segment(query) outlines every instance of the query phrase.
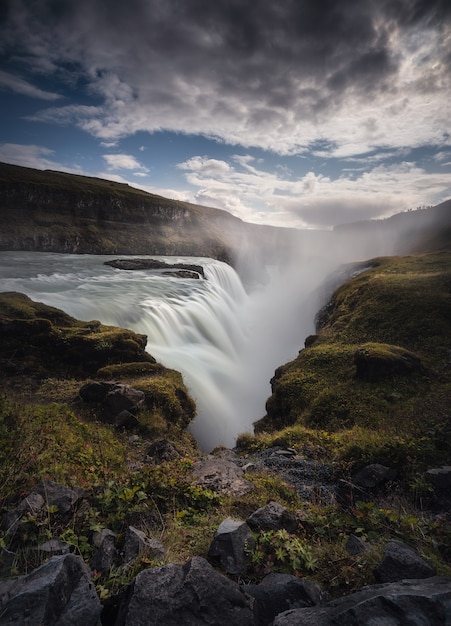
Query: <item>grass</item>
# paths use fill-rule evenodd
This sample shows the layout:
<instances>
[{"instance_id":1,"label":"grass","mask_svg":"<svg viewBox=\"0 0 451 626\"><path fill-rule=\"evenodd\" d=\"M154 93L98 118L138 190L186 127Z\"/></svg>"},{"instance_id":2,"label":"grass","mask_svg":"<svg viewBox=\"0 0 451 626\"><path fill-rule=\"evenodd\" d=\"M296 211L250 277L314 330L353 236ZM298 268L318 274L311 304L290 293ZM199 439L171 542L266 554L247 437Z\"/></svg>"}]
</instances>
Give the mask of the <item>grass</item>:
<instances>
[{"instance_id":1,"label":"grass","mask_svg":"<svg viewBox=\"0 0 451 626\"><path fill-rule=\"evenodd\" d=\"M446 445L451 381L449 362L449 347L451 343L451 259L448 251L440 254L376 259L371 262L372 268L342 285L334 294L314 341L293 360L277 370L272 382L272 394L267 403L267 415L255 425L257 434L274 433L292 427L317 429L339 434L345 440L348 433L367 433L368 446L360 435L353 447L356 462L369 457L391 458L385 442L389 439L406 441L406 458L412 455L411 447L429 437L430 446L417 446L415 457L422 466L449 461L450 445ZM349 449L340 445L337 457L348 459L353 457ZM401 466L407 462L393 452L393 459ZM380 440L380 446L374 444L375 438ZM433 432L443 434L430 437Z\"/></svg>"},{"instance_id":2,"label":"grass","mask_svg":"<svg viewBox=\"0 0 451 626\"><path fill-rule=\"evenodd\" d=\"M32 548L50 538L61 538L88 562L93 553L92 533L105 527L114 530L119 550L128 524L136 525L162 541L167 551L162 563L146 552L128 569L116 563L109 572L93 574L102 600L123 589L141 569L169 562L184 562L193 555L206 556L215 531L225 517L245 518L269 501L276 500L294 512L298 520L297 532L256 533L257 548L245 580L256 581L273 570L313 578L336 597L374 582L373 571L388 540L403 539L434 564L439 574L451 575L451 525L443 518L435 517L427 509L429 495L423 472L426 468L449 463L451 452L449 414L451 387L448 351L451 341L449 310L451 280L448 254L374 260L372 268L339 288L315 340L292 361L278 369L272 383L273 393L267 404L267 416L257 424L256 435L241 435L236 444L243 457L276 445L292 447L305 457L333 464L343 477L369 463L383 463L398 470L398 479L381 495L369 502L355 502L349 509L300 501L295 489L268 472L251 472L246 476L255 489L240 497L221 496L192 484L189 473L200 453L185 428L196 410L179 374L143 356L143 338L96 322L82 323L55 309L34 303L24 296L0 294L0 325L4 331L0 359L17 369L5 380L0 405L0 501L3 512L12 508L44 478L85 489L84 503L68 520L49 508L34 515L25 513L15 537L3 532L0 545L16 552L13 574L28 572L46 557ZM95 411L74 401L79 389L94 371L95 379L118 380L141 389L147 397L142 426L132 438L95 419ZM167 438L181 453L181 458L155 466L146 461L146 448L159 437ZM385 374L373 380L357 375L356 354L371 364L375 359ZM351 533L370 543L370 550L359 556L349 556L345 545ZM52 341L61 348L60 372L45 354ZM408 359L422 367L396 367Z\"/></svg>"}]
</instances>

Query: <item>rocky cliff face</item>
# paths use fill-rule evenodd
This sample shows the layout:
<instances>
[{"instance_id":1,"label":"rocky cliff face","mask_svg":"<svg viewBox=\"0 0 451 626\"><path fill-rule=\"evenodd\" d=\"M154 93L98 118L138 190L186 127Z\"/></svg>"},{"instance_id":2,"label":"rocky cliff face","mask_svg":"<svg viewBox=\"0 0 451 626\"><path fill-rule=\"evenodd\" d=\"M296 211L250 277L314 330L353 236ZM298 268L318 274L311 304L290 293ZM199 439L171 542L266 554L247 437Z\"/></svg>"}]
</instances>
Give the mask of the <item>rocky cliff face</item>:
<instances>
[{"instance_id":1,"label":"rocky cliff face","mask_svg":"<svg viewBox=\"0 0 451 626\"><path fill-rule=\"evenodd\" d=\"M267 256L271 248L275 250L275 241L291 232L287 229L279 229L248 224L224 211L169 199L144 192L126 185L104 180L50 171L41 171L0 163L0 250L23 250L69 253L108 254L134 254L207 256L230 262L251 239L258 238Z\"/></svg>"}]
</instances>

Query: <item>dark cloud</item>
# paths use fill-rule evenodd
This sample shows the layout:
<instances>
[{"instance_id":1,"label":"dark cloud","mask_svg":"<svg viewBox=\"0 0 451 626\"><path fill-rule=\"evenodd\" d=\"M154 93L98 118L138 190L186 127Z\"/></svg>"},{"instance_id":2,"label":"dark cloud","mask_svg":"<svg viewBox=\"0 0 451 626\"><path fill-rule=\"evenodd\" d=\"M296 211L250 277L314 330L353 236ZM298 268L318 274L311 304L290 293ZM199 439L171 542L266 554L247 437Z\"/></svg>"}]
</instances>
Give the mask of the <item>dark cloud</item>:
<instances>
[{"instance_id":1,"label":"dark cloud","mask_svg":"<svg viewBox=\"0 0 451 626\"><path fill-rule=\"evenodd\" d=\"M407 53L400 50L400 39L409 32L444 31L449 27L450 15L449 3L442 0L282 0L271 2L263 0L93 0L13 0L3 12L0 30L0 54L25 70L44 73L85 86L88 93L94 93L104 99L105 107L99 114L109 132L126 133L121 128L119 106L128 105L130 130L165 128L215 135L231 142L240 134L244 143L267 146L259 135L259 125L274 122L292 136L297 126L307 120L315 124L347 104L347 97L370 99L372 94L396 92L399 72ZM448 72L446 57L449 51L445 41L438 40L434 76L429 72L418 78L418 89L439 88Z\"/></svg>"}]
</instances>

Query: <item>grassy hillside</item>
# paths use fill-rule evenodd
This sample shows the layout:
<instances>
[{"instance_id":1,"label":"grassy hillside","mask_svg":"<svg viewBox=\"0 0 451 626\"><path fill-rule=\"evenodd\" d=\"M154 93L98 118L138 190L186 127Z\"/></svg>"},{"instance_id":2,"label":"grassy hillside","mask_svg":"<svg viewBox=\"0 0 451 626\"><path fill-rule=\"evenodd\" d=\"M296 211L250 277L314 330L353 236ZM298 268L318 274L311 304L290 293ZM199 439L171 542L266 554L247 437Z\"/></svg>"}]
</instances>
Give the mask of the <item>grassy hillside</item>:
<instances>
[{"instance_id":1,"label":"grassy hillside","mask_svg":"<svg viewBox=\"0 0 451 626\"><path fill-rule=\"evenodd\" d=\"M293 361L278 368L272 381L272 394L267 403L267 415L255 424L258 439L283 439L292 444L319 438L323 432L328 451L336 460L349 461L357 465L369 462L385 463L396 467L406 474L436 464L449 463L451 452L451 426L449 412L451 393L451 252L426 255L372 259L371 267L337 289L328 305L319 313L317 335L307 338L306 346Z\"/></svg>"}]
</instances>

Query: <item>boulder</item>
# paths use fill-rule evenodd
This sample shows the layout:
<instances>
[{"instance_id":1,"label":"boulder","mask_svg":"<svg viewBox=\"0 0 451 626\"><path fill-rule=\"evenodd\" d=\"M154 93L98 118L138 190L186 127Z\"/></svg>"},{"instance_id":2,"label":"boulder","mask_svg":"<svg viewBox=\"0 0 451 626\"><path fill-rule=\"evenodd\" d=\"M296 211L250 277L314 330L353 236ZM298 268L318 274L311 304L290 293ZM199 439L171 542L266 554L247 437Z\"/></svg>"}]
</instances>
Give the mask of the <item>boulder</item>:
<instances>
[{"instance_id":1,"label":"boulder","mask_svg":"<svg viewBox=\"0 0 451 626\"><path fill-rule=\"evenodd\" d=\"M70 551L70 547L68 543L59 539L51 539L37 546L37 550L44 553L48 555L68 554Z\"/></svg>"},{"instance_id":2,"label":"boulder","mask_svg":"<svg viewBox=\"0 0 451 626\"><path fill-rule=\"evenodd\" d=\"M43 509L45 503L44 499L39 493L31 492L28 496L21 501L15 510L7 512L3 520L3 528L10 536L14 535L20 523L20 521L24 514L29 513L35 515Z\"/></svg>"},{"instance_id":3,"label":"boulder","mask_svg":"<svg viewBox=\"0 0 451 626\"><path fill-rule=\"evenodd\" d=\"M89 561L89 565L91 569L103 574L108 573L115 561L118 554L115 544L116 535L109 529L106 528L93 534L93 542L97 549L96 551Z\"/></svg>"},{"instance_id":4,"label":"boulder","mask_svg":"<svg viewBox=\"0 0 451 626\"><path fill-rule=\"evenodd\" d=\"M163 545L159 540L149 537L142 531L132 526L130 526L126 529L123 553L123 559L125 563L129 563L136 559L141 553L145 552L153 557L160 560L164 558L165 554L165 550Z\"/></svg>"},{"instance_id":5,"label":"boulder","mask_svg":"<svg viewBox=\"0 0 451 626\"><path fill-rule=\"evenodd\" d=\"M426 477L433 487L436 492L451 492L451 466L441 466L443 467L430 469L426 473Z\"/></svg>"},{"instance_id":6,"label":"boulder","mask_svg":"<svg viewBox=\"0 0 451 626\"><path fill-rule=\"evenodd\" d=\"M273 626L336 626L340 624L348 626L395 626L400 625L449 626L451 611L451 577L436 577L425 580L406 580L396 583L376 585L365 587L353 594L327 603L322 606L289 610L278 615L273 622Z\"/></svg>"},{"instance_id":7,"label":"boulder","mask_svg":"<svg viewBox=\"0 0 451 626\"><path fill-rule=\"evenodd\" d=\"M206 489L209 489L218 493L235 496L240 496L250 492L253 488L253 484L244 479L244 472L242 468L234 462L226 458L218 457L210 455L201 459L194 464L192 475L194 483Z\"/></svg>"},{"instance_id":8,"label":"boulder","mask_svg":"<svg viewBox=\"0 0 451 626\"><path fill-rule=\"evenodd\" d=\"M372 464L365 467L352 477L352 484L361 489L368 490L376 489L385 483L395 478L397 474L396 470L387 467L381 464Z\"/></svg>"},{"instance_id":9,"label":"boulder","mask_svg":"<svg viewBox=\"0 0 451 626\"><path fill-rule=\"evenodd\" d=\"M399 541L390 541L386 546L381 563L375 568L374 573L376 580L381 583L396 582L405 579L421 579L435 576L435 571L433 567L420 557L415 549Z\"/></svg>"},{"instance_id":10,"label":"boulder","mask_svg":"<svg viewBox=\"0 0 451 626\"><path fill-rule=\"evenodd\" d=\"M126 410L122 410L119 414L115 416L113 424L116 429L125 429L127 430L135 428L139 426L139 422L137 418L130 411Z\"/></svg>"},{"instance_id":11,"label":"boulder","mask_svg":"<svg viewBox=\"0 0 451 626\"><path fill-rule=\"evenodd\" d=\"M291 575L278 573L271 573L263 579L260 584L243 585L243 589L246 593L254 598L254 604L255 626L269 626L278 614L290 609L314 606L329 600L329 596L323 592L319 586L315 583L304 578L301 579Z\"/></svg>"},{"instance_id":12,"label":"boulder","mask_svg":"<svg viewBox=\"0 0 451 626\"><path fill-rule=\"evenodd\" d=\"M158 464L162 462L169 461L180 458L180 454L170 442L164 439L153 442L147 451L147 456L152 463Z\"/></svg>"},{"instance_id":13,"label":"boulder","mask_svg":"<svg viewBox=\"0 0 451 626\"><path fill-rule=\"evenodd\" d=\"M132 427L136 425L137 421L135 415L145 400L145 395L142 391L135 389L129 385L116 382L99 382L95 381L86 384L81 387L79 391L79 395L84 402L100 404L103 412L103 417L107 422L115 424L116 427Z\"/></svg>"},{"instance_id":14,"label":"boulder","mask_svg":"<svg viewBox=\"0 0 451 626\"><path fill-rule=\"evenodd\" d=\"M89 572L81 557L71 554L55 556L29 574L10 581L0 582L0 619L2 626L16 626L20 624L31 626L72 626L100 626L101 605L90 576Z\"/></svg>"},{"instance_id":15,"label":"boulder","mask_svg":"<svg viewBox=\"0 0 451 626\"><path fill-rule=\"evenodd\" d=\"M144 402L145 398L145 393L128 385L120 384L116 384L113 389L110 390L102 402L102 406L107 417L113 418L120 414L123 410L128 411L134 414Z\"/></svg>"},{"instance_id":16,"label":"boulder","mask_svg":"<svg viewBox=\"0 0 451 626\"><path fill-rule=\"evenodd\" d=\"M219 573L203 558L195 557L183 565L175 563L142 571L136 578L130 591L128 600L121 612L115 626L250 626L254 626L253 600L243 592L240 586Z\"/></svg>"},{"instance_id":17,"label":"boulder","mask_svg":"<svg viewBox=\"0 0 451 626\"><path fill-rule=\"evenodd\" d=\"M295 532L297 528L297 521L294 514L277 502L273 501L255 511L247 520L247 524L254 530L258 531L275 530L284 529L291 533Z\"/></svg>"},{"instance_id":18,"label":"boulder","mask_svg":"<svg viewBox=\"0 0 451 626\"><path fill-rule=\"evenodd\" d=\"M79 395L84 402L91 403L99 403L103 401L108 393L115 387L115 383L109 382L99 382L95 381L87 383L81 387L79 391Z\"/></svg>"},{"instance_id":19,"label":"boulder","mask_svg":"<svg viewBox=\"0 0 451 626\"><path fill-rule=\"evenodd\" d=\"M389 344L367 343L358 348L354 354L354 363L356 367L356 378L362 380L369 382L377 382L382 380L400 376L409 376L416 372L421 372L423 369L421 361L418 355L401 347Z\"/></svg>"},{"instance_id":20,"label":"boulder","mask_svg":"<svg viewBox=\"0 0 451 626\"><path fill-rule=\"evenodd\" d=\"M65 515L72 513L80 503L84 495L83 489L79 488L69 488L49 480L44 480L42 484L35 491L44 499L47 506L56 506L60 515Z\"/></svg>"},{"instance_id":21,"label":"boulder","mask_svg":"<svg viewBox=\"0 0 451 626\"><path fill-rule=\"evenodd\" d=\"M250 554L253 550L255 546L255 540L247 524L243 521L227 518L221 523L216 532L208 552L208 557L218 561L223 569L228 573L233 574L242 574L246 572L250 564Z\"/></svg>"},{"instance_id":22,"label":"boulder","mask_svg":"<svg viewBox=\"0 0 451 626\"><path fill-rule=\"evenodd\" d=\"M369 551L371 548L370 544L353 534L351 534L348 538L346 546L347 553L352 556L357 556L362 555Z\"/></svg>"}]
</instances>

